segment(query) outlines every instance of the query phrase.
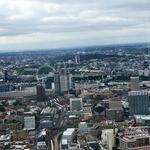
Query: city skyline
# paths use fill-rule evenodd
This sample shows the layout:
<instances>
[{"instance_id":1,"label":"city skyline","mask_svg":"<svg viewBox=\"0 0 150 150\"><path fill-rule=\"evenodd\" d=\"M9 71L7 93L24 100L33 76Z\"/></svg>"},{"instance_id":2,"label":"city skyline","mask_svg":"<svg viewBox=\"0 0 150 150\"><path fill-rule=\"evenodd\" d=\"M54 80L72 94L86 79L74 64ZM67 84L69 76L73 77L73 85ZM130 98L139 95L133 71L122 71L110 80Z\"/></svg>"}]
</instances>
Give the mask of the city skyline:
<instances>
[{"instance_id":1,"label":"city skyline","mask_svg":"<svg viewBox=\"0 0 150 150\"><path fill-rule=\"evenodd\" d=\"M0 25L0 51L13 50L38 49L56 48L67 47L96 45L117 44L145 42L150 42L149 36L150 32L149 28L150 24L149 17L150 19L150 1L146 0L141 1L139 0L130 0L124 1L114 0L110 0L109 3L105 1L87 0L78 0L74 1L70 0L64 0L63 2L59 0L43 0L13 0L15 1L7 0L0 2L0 14L1 18Z\"/></svg>"}]
</instances>

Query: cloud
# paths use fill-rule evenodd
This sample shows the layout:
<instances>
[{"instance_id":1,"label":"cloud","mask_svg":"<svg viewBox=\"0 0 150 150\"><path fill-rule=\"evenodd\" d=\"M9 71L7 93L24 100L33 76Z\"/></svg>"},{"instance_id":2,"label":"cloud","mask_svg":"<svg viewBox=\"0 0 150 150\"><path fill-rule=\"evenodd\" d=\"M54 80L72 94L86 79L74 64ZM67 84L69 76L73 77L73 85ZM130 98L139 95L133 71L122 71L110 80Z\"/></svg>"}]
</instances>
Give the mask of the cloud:
<instances>
[{"instance_id":1,"label":"cloud","mask_svg":"<svg viewBox=\"0 0 150 150\"><path fill-rule=\"evenodd\" d=\"M12 48L12 46L20 49L35 48L39 47L39 42L41 45L41 49L43 46L46 48L66 46L75 46L93 44L102 44L122 42L122 43L129 42L135 42L146 41L150 41L148 34L150 34L150 0L128 0L124 1L116 0L109 0L109 2L105 0L49 0L7 0L0 2L0 49L8 49Z\"/></svg>"}]
</instances>

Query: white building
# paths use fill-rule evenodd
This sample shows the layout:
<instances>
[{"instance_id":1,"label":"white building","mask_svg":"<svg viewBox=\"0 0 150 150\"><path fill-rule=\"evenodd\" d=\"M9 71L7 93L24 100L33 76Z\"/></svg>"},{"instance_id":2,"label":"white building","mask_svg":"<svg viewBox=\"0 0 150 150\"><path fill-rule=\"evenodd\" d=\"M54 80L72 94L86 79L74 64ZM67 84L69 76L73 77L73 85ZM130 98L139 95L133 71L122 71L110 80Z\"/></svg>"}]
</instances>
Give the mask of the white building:
<instances>
[{"instance_id":1,"label":"white building","mask_svg":"<svg viewBox=\"0 0 150 150\"><path fill-rule=\"evenodd\" d=\"M129 114L130 116L137 115L148 115L150 111L149 110L149 92L146 90L141 90L137 91L132 91L128 93L129 110Z\"/></svg>"},{"instance_id":2,"label":"white building","mask_svg":"<svg viewBox=\"0 0 150 150\"><path fill-rule=\"evenodd\" d=\"M102 130L102 144L105 145L106 145L107 149L108 150L112 150L112 149L114 146L115 140L114 136L114 132L113 129L104 129L106 130Z\"/></svg>"},{"instance_id":3,"label":"white building","mask_svg":"<svg viewBox=\"0 0 150 150\"><path fill-rule=\"evenodd\" d=\"M64 92L68 92L69 90L70 85L69 82L70 81L69 78L69 74L68 70L64 69L60 70L60 87L62 94Z\"/></svg>"},{"instance_id":4,"label":"white building","mask_svg":"<svg viewBox=\"0 0 150 150\"><path fill-rule=\"evenodd\" d=\"M34 130L35 128L35 116L26 116L28 117L24 117L24 128L28 130Z\"/></svg>"},{"instance_id":5,"label":"white building","mask_svg":"<svg viewBox=\"0 0 150 150\"><path fill-rule=\"evenodd\" d=\"M54 77L55 91L55 92L60 94L61 93L68 92L70 88L71 81L71 77L68 70L64 68L65 69L60 69L60 71L55 72Z\"/></svg>"},{"instance_id":6,"label":"white building","mask_svg":"<svg viewBox=\"0 0 150 150\"><path fill-rule=\"evenodd\" d=\"M63 141L65 138L67 141L67 143L72 143L73 137L74 137L75 129L76 128L69 128L65 131L64 132L62 136Z\"/></svg>"}]
</instances>

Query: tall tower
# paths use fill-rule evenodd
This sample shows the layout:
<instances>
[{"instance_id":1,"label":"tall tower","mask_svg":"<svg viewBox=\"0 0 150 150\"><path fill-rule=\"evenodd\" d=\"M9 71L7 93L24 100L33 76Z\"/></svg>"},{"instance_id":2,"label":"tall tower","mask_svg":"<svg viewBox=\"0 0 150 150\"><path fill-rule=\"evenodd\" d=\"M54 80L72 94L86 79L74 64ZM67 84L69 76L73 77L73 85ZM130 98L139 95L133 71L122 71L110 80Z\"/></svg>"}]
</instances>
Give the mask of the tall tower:
<instances>
[{"instance_id":1,"label":"tall tower","mask_svg":"<svg viewBox=\"0 0 150 150\"><path fill-rule=\"evenodd\" d=\"M52 85L54 82L54 77L50 76L48 76L45 82L46 89L52 89Z\"/></svg>"},{"instance_id":2,"label":"tall tower","mask_svg":"<svg viewBox=\"0 0 150 150\"><path fill-rule=\"evenodd\" d=\"M61 69L60 72L60 84L61 92L63 93L64 92L68 92L69 90L70 85L69 82L70 81L69 77L69 73L67 69Z\"/></svg>"},{"instance_id":3,"label":"tall tower","mask_svg":"<svg viewBox=\"0 0 150 150\"><path fill-rule=\"evenodd\" d=\"M8 73L6 69L4 71L4 82L7 82L8 80Z\"/></svg>"},{"instance_id":4,"label":"tall tower","mask_svg":"<svg viewBox=\"0 0 150 150\"><path fill-rule=\"evenodd\" d=\"M80 62L80 56L79 55L75 55L75 64L79 64Z\"/></svg>"},{"instance_id":5,"label":"tall tower","mask_svg":"<svg viewBox=\"0 0 150 150\"><path fill-rule=\"evenodd\" d=\"M41 85L43 84L38 84L37 87L36 91L37 89L37 100L40 101L45 101L46 96L45 95L45 88Z\"/></svg>"},{"instance_id":6,"label":"tall tower","mask_svg":"<svg viewBox=\"0 0 150 150\"><path fill-rule=\"evenodd\" d=\"M140 90L139 81L139 77L131 77L130 80L131 80L130 85L131 83L131 91L136 91Z\"/></svg>"},{"instance_id":7,"label":"tall tower","mask_svg":"<svg viewBox=\"0 0 150 150\"><path fill-rule=\"evenodd\" d=\"M147 90L142 90L138 91L132 91L128 93L129 110L130 117L131 116L136 115L145 115L149 114L149 105L150 103L149 98L149 94Z\"/></svg>"},{"instance_id":8,"label":"tall tower","mask_svg":"<svg viewBox=\"0 0 150 150\"><path fill-rule=\"evenodd\" d=\"M68 92L70 88L70 83L71 79L70 81L70 75L67 69L66 68L64 69L60 69L58 73L58 71L55 72L54 77L55 91L56 94L60 94L66 92Z\"/></svg>"},{"instance_id":9,"label":"tall tower","mask_svg":"<svg viewBox=\"0 0 150 150\"><path fill-rule=\"evenodd\" d=\"M61 92L60 79L60 75L58 71L57 70L54 74L54 80L55 92L56 94L60 94Z\"/></svg>"}]
</instances>

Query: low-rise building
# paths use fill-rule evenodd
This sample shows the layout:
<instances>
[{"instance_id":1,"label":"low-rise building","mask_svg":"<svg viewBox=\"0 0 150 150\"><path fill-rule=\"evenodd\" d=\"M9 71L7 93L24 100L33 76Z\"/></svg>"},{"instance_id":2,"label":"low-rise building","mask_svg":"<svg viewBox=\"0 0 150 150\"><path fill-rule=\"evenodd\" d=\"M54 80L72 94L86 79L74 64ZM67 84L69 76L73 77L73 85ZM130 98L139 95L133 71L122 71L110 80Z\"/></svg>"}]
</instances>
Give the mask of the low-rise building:
<instances>
[{"instance_id":1,"label":"low-rise building","mask_svg":"<svg viewBox=\"0 0 150 150\"><path fill-rule=\"evenodd\" d=\"M25 117L24 118L24 128L28 130L34 130L35 128L35 116L27 116Z\"/></svg>"},{"instance_id":2,"label":"low-rise building","mask_svg":"<svg viewBox=\"0 0 150 150\"><path fill-rule=\"evenodd\" d=\"M120 138L120 150L149 150L150 148L150 137L149 128L145 127L130 127L126 129L123 134L123 137Z\"/></svg>"}]
</instances>

